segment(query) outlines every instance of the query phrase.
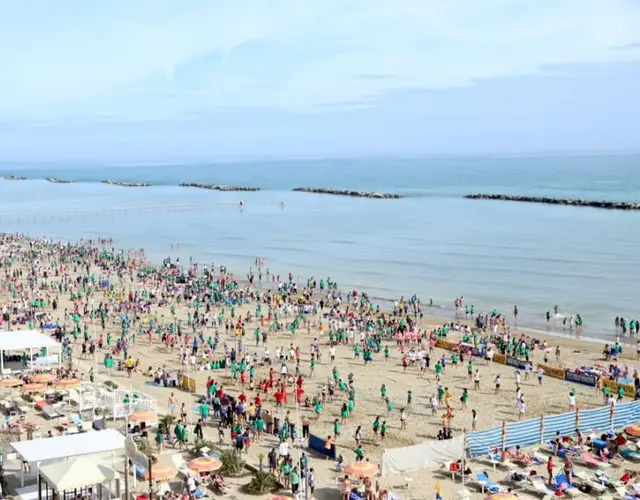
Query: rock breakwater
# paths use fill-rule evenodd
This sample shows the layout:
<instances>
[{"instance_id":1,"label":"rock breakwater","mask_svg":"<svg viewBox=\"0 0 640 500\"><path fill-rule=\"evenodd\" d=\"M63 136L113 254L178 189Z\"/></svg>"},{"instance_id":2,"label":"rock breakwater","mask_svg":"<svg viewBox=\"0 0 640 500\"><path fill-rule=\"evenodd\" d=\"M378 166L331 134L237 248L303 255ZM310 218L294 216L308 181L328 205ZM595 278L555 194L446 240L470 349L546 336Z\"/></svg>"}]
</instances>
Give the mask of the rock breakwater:
<instances>
[{"instance_id":1,"label":"rock breakwater","mask_svg":"<svg viewBox=\"0 0 640 500\"><path fill-rule=\"evenodd\" d=\"M298 192L321 194L330 195L355 197L375 199L399 199L404 197L400 195L391 193L371 192L341 189L331 189L307 187L299 187L292 190Z\"/></svg>"},{"instance_id":2,"label":"rock breakwater","mask_svg":"<svg viewBox=\"0 0 640 500\"><path fill-rule=\"evenodd\" d=\"M586 207L613 210L640 210L640 202L626 202L618 201L574 199L572 198L561 198L530 196L499 194L476 193L463 196L468 199L493 200L534 203L569 206Z\"/></svg>"},{"instance_id":3,"label":"rock breakwater","mask_svg":"<svg viewBox=\"0 0 640 500\"><path fill-rule=\"evenodd\" d=\"M181 183L180 186L183 187L188 187L211 190L217 191L230 192L253 192L261 190L257 187L245 186L238 186L220 185L214 184L192 183Z\"/></svg>"},{"instance_id":4,"label":"rock breakwater","mask_svg":"<svg viewBox=\"0 0 640 500\"><path fill-rule=\"evenodd\" d=\"M105 184L122 187L149 187L150 185L149 183L137 182L132 182L112 180L103 180L102 183Z\"/></svg>"},{"instance_id":5,"label":"rock breakwater","mask_svg":"<svg viewBox=\"0 0 640 500\"><path fill-rule=\"evenodd\" d=\"M66 184L74 182L74 181L69 180L65 180L51 177L47 177L46 180L51 183L64 184Z\"/></svg>"}]
</instances>

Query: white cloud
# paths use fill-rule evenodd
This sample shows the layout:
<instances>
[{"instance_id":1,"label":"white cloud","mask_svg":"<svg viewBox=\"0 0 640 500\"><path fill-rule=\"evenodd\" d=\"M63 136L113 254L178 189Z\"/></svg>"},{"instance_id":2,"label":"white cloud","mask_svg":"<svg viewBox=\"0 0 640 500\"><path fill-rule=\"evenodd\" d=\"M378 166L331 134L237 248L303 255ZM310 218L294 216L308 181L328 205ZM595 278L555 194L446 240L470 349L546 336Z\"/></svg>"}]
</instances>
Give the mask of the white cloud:
<instances>
[{"instance_id":1,"label":"white cloud","mask_svg":"<svg viewBox=\"0 0 640 500\"><path fill-rule=\"evenodd\" d=\"M235 0L231 1L117 0L99 3L68 0L41 3L0 0L0 117L5 118L57 118L63 116L115 115L125 118L147 117L168 118L224 106L276 106L298 111L325 109L322 105L365 100L388 90L410 88L437 88L465 85L481 78L534 74L549 65L638 59L640 51L612 49L639 41L640 7L632 0L384 0ZM199 68L208 73L195 87L179 70L183 65L215 53L222 54L220 64ZM242 55L243 43L254 42L253 56ZM385 75L385 78L358 78L358 75Z\"/></svg>"}]
</instances>

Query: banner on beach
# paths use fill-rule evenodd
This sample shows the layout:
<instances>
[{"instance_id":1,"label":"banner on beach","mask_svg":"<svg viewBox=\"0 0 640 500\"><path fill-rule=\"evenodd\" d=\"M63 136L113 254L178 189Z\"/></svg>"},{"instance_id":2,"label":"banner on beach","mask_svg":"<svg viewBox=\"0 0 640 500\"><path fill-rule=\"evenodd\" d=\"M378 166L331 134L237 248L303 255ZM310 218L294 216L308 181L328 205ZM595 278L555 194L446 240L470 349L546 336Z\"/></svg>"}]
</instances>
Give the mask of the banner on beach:
<instances>
[{"instance_id":1,"label":"banner on beach","mask_svg":"<svg viewBox=\"0 0 640 500\"><path fill-rule=\"evenodd\" d=\"M617 394L618 388L622 387L624 391L625 396L632 397L630 398L635 398L636 393L635 388L633 385L626 384L622 384L612 380L607 379L603 380L603 385L611 390L612 393Z\"/></svg>"},{"instance_id":2,"label":"banner on beach","mask_svg":"<svg viewBox=\"0 0 640 500\"><path fill-rule=\"evenodd\" d=\"M183 375L182 380L182 389L189 392L194 393L196 392L196 380L192 378Z\"/></svg>"},{"instance_id":3,"label":"banner on beach","mask_svg":"<svg viewBox=\"0 0 640 500\"><path fill-rule=\"evenodd\" d=\"M441 339L437 339L439 340L436 340L435 345L436 347L451 351L458 346L458 344Z\"/></svg>"},{"instance_id":4,"label":"banner on beach","mask_svg":"<svg viewBox=\"0 0 640 500\"><path fill-rule=\"evenodd\" d=\"M512 356L507 356L506 359L506 364L517 368L523 370L526 368L527 364L526 360L522 360Z\"/></svg>"},{"instance_id":5,"label":"banner on beach","mask_svg":"<svg viewBox=\"0 0 640 500\"><path fill-rule=\"evenodd\" d=\"M539 363L537 367L543 369L544 374L550 377L562 380L566 379L565 378L565 370L561 368L557 368L547 365Z\"/></svg>"},{"instance_id":6,"label":"banner on beach","mask_svg":"<svg viewBox=\"0 0 640 500\"><path fill-rule=\"evenodd\" d=\"M577 373L570 370L565 370L565 380L567 381L574 382L582 384L589 386L594 387L596 386L597 380L595 375L591 373Z\"/></svg>"},{"instance_id":7,"label":"banner on beach","mask_svg":"<svg viewBox=\"0 0 640 500\"><path fill-rule=\"evenodd\" d=\"M505 355L499 354L494 354L493 357L493 362L494 362L498 363L507 365L507 358Z\"/></svg>"}]
</instances>

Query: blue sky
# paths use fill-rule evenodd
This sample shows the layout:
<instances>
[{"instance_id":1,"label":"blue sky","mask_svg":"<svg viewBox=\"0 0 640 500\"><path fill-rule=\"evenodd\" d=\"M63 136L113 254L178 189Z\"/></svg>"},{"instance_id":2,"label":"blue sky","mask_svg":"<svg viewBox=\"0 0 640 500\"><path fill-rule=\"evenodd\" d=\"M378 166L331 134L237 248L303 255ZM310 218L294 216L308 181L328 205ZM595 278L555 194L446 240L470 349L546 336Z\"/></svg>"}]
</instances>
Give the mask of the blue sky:
<instances>
[{"instance_id":1,"label":"blue sky","mask_svg":"<svg viewBox=\"0 0 640 500\"><path fill-rule=\"evenodd\" d=\"M636 149L640 123L640 0L327 0L112 0L108 2L0 0L0 160L101 159L152 161L189 158L357 155L507 153L550 151L603 151Z\"/></svg>"}]
</instances>

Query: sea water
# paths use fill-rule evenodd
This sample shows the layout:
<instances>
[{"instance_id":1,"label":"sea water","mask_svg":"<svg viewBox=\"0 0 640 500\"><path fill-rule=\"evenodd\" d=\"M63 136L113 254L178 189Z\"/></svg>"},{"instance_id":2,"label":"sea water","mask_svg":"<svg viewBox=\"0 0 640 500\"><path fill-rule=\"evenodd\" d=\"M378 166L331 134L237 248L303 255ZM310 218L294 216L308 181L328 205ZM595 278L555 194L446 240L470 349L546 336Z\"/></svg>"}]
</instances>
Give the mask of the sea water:
<instances>
[{"instance_id":1,"label":"sea water","mask_svg":"<svg viewBox=\"0 0 640 500\"><path fill-rule=\"evenodd\" d=\"M593 156L314 160L167 165L0 165L0 174L27 177L27 181L0 181L0 230L67 240L112 236L116 245L148 249L148 256L157 261L167 256L227 266L243 277L257 256L265 259L267 268L284 277L289 271L300 277L331 277L341 288L363 290L382 302L417 294L425 305L431 300L442 308L424 311L447 315L457 296L480 311L500 310L510 317L515 304L520 309L519 325L569 335L562 327L562 316L582 315L582 336L606 340L614 338L613 317L640 318L638 278L634 275L640 261L640 213L575 207L463 199L463 195L476 192L583 198L594 200L640 201L640 155ZM308 186L398 193L407 197L400 200L378 200L295 193L291 188ZM204 182L261 187L261 191L224 193L176 186L181 182ZM100 184L105 179L151 183L153 187L127 188ZM561 313L547 324L544 314L558 304ZM47 177L75 180L74 184L55 184L43 180Z\"/></svg>"}]
</instances>

